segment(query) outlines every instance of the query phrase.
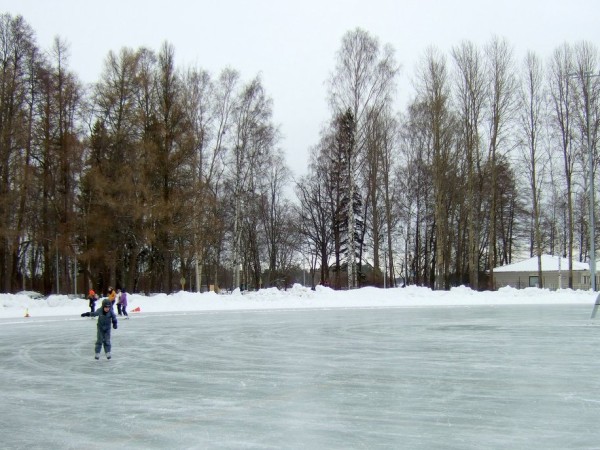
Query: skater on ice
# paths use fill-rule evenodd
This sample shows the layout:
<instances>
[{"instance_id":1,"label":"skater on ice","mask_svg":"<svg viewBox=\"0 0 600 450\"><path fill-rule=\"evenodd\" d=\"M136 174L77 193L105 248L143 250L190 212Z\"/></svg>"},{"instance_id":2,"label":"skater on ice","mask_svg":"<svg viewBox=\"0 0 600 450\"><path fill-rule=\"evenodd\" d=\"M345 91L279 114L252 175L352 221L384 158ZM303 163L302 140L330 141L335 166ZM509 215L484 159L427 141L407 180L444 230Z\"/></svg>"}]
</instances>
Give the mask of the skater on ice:
<instances>
[{"instance_id":1,"label":"skater on ice","mask_svg":"<svg viewBox=\"0 0 600 450\"><path fill-rule=\"evenodd\" d=\"M95 305L98 298L98 297L94 290L91 289L89 292L88 296L90 311L90 313L93 313L95 310Z\"/></svg>"},{"instance_id":2,"label":"skater on ice","mask_svg":"<svg viewBox=\"0 0 600 450\"><path fill-rule=\"evenodd\" d=\"M117 295L115 289L109 286L107 296L110 301L111 310L112 308L113 310L114 303L115 305Z\"/></svg>"},{"instance_id":3,"label":"skater on ice","mask_svg":"<svg viewBox=\"0 0 600 450\"><path fill-rule=\"evenodd\" d=\"M121 299L121 293L122 295L121 289L117 289L116 292L116 302L115 302L117 306L118 316L121 316L121 310L119 305L121 304L120 297Z\"/></svg>"},{"instance_id":4,"label":"skater on ice","mask_svg":"<svg viewBox=\"0 0 600 450\"><path fill-rule=\"evenodd\" d=\"M123 289L118 297L117 304L118 314L119 316L123 315L127 319L129 318L126 310L127 306L127 295L126 290L124 287Z\"/></svg>"},{"instance_id":5,"label":"skater on ice","mask_svg":"<svg viewBox=\"0 0 600 450\"><path fill-rule=\"evenodd\" d=\"M95 346L95 358L97 361L100 357L100 353L103 346L107 359L111 359L111 322L112 324L112 328L117 329L117 318L111 306L110 300L104 298L101 308L92 313L88 312L82 313L82 317L98 316L97 325L97 340Z\"/></svg>"}]
</instances>

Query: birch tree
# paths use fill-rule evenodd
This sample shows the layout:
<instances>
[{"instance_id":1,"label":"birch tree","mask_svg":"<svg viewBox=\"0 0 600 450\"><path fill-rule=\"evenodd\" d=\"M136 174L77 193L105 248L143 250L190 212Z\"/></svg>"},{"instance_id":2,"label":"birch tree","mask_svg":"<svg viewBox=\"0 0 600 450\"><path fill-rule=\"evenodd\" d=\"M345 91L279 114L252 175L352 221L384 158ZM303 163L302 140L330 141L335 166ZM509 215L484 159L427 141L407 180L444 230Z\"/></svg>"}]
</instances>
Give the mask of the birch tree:
<instances>
[{"instance_id":1,"label":"birch tree","mask_svg":"<svg viewBox=\"0 0 600 450\"><path fill-rule=\"evenodd\" d=\"M418 73L421 82L417 87L419 98L424 106L429 126L427 132L429 136L428 143L430 147L431 161L431 173L433 185L435 234L435 252L434 259L435 282L434 287L438 289L449 289L449 281L451 246L450 229L449 221L453 187L450 181L450 174L458 171L455 165L456 159L454 153L453 130L454 126L451 112L449 108L450 98L449 82L445 58L431 47L426 53L425 57Z\"/></svg>"},{"instance_id":2,"label":"birch tree","mask_svg":"<svg viewBox=\"0 0 600 450\"><path fill-rule=\"evenodd\" d=\"M466 194L468 234L468 250L469 284L474 289L479 289L479 244L481 225L480 208L482 202L480 181L481 165L481 128L483 109L486 99L485 64L481 53L472 42L465 41L457 47L453 48L452 53L456 69L456 87L455 91L457 108L461 125L461 140L466 160L467 190Z\"/></svg>"},{"instance_id":3,"label":"birch tree","mask_svg":"<svg viewBox=\"0 0 600 450\"><path fill-rule=\"evenodd\" d=\"M566 185L567 215L568 224L566 241L569 263L568 274L568 287L573 288L573 253L574 243L573 198L573 178L575 159L573 144L573 98L573 87L569 88L572 83L570 74L574 72L574 65L572 51L570 44L565 44L555 50L549 64L549 83L552 106L551 125L555 131L554 138L561 154L562 160L564 181Z\"/></svg>"},{"instance_id":4,"label":"birch tree","mask_svg":"<svg viewBox=\"0 0 600 450\"><path fill-rule=\"evenodd\" d=\"M599 67L600 58L597 47L590 43L583 41L574 45L574 56L575 70L570 74L570 78L573 83L575 107L575 124L576 129L575 140L578 149L577 153L582 175L582 182L588 206L587 210L586 233L589 237L581 247L585 249L584 253L589 261L593 247L595 252L596 245L591 242L592 235L589 231L591 227L595 227L595 217L596 203L595 198L591 195L591 191L597 189L594 182L598 160L597 147L600 116L600 105L599 94L600 90Z\"/></svg>"},{"instance_id":5,"label":"birch tree","mask_svg":"<svg viewBox=\"0 0 600 450\"><path fill-rule=\"evenodd\" d=\"M218 158L220 147L213 147L214 152L210 152L212 143L214 139L213 130L214 117L213 112L214 105L211 93L215 87L207 71L193 68L187 71L184 80L185 91L184 104L185 112L190 128L189 144L193 150L193 158L192 181L195 194L190 200L192 211L190 225L193 229L192 246L194 266L195 281L194 285L197 292L201 291L202 270L204 255L209 241L210 220L211 212L215 209L210 206L215 198L211 193L211 186L213 175L219 162Z\"/></svg>"},{"instance_id":6,"label":"birch tree","mask_svg":"<svg viewBox=\"0 0 600 450\"><path fill-rule=\"evenodd\" d=\"M489 134L488 157L491 174L490 187L490 216L488 244L488 250L489 290L494 289L494 275L493 270L497 263L497 211L498 189L497 162L500 151L508 152L511 146L509 133L511 124L511 120L515 105L515 91L516 87L512 51L507 41L495 37L486 48L489 72L488 79L489 86L488 91L489 98L488 103L488 128Z\"/></svg>"},{"instance_id":7,"label":"birch tree","mask_svg":"<svg viewBox=\"0 0 600 450\"><path fill-rule=\"evenodd\" d=\"M247 213L256 210L256 197L258 181L262 176L276 140L276 131L271 121L272 115L272 100L268 97L260 79L257 77L245 85L240 93L233 112L232 148L228 156L227 169L230 182L230 193L233 204L233 247L232 258L234 277L234 287L240 287L243 261L243 250L251 250L251 256L245 256L246 269L250 270L249 263L252 267L253 280L257 288L260 283L260 266L257 245L242 247L242 241L244 222L248 225L246 239L248 243L256 243L257 223L254 216Z\"/></svg>"},{"instance_id":8,"label":"birch tree","mask_svg":"<svg viewBox=\"0 0 600 450\"><path fill-rule=\"evenodd\" d=\"M521 156L527 169L527 173L531 195L534 230L533 248L538 259L538 274L539 286L543 288L542 263L541 258L543 251L540 204L545 167L547 163L547 152L541 151L540 146L542 142L546 109L544 76L543 65L539 58L532 52L528 52L523 62L522 77L519 101L519 123Z\"/></svg>"}]
</instances>

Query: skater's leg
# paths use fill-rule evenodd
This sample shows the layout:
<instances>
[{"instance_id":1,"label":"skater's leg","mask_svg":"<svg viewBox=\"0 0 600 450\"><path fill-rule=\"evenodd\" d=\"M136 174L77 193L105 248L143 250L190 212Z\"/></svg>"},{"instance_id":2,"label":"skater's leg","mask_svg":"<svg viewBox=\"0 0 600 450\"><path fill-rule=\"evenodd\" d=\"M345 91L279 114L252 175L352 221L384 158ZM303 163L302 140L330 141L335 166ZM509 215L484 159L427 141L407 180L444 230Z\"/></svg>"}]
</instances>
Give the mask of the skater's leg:
<instances>
[{"instance_id":1,"label":"skater's leg","mask_svg":"<svg viewBox=\"0 0 600 450\"><path fill-rule=\"evenodd\" d=\"M110 360L111 358L111 332L109 328L104 334L104 348L106 357Z\"/></svg>"},{"instance_id":2,"label":"skater's leg","mask_svg":"<svg viewBox=\"0 0 600 450\"><path fill-rule=\"evenodd\" d=\"M96 359L98 359L100 354L103 343L103 338L102 333L99 329L97 332L97 340L95 344L95 355Z\"/></svg>"},{"instance_id":3,"label":"skater's leg","mask_svg":"<svg viewBox=\"0 0 600 450\"><path fill-rule=\"evenodd\" d=\"M104 349L106 354L110 354L111 350L111 331L109 328L104 334L103 343L104 345Z\"/></svg>"}]
</instances>

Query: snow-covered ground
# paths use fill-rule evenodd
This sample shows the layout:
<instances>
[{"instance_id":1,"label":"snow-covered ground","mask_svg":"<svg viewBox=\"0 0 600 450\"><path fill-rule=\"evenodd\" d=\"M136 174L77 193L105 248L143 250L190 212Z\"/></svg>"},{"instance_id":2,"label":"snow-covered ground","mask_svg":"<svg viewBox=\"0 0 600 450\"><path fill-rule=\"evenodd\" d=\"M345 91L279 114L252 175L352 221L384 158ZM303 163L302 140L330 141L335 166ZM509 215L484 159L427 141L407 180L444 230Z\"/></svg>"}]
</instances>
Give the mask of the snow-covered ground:
<instances>
[{"instance_id":1,"label":"snow-covered ground","mask_svg":"<svg viewBox=\"0 0 600 450\"><path fill-rule=\"evenodd\" d=\"M280 290L273 288L241 293L237 290L230 294L178 292L170 295L162 294L147 296L128 293L128 310L132 311L137 308L142 312L164 312L242 310L321 308L338 308L403 307L435 306L547 304L594 304L596 293L589 291L576 291L565 289L555 291L533 288L523 289L503 288L495 292L477 292L465 287L454 288L449 291L433 291L427 288L410 286L404 288L382 289L368 287L350 291L335 291L329 288L317 286L315 291L297 284L292 289ZM0 318L10 318L23 317L28 313L30 317L77 315L89 310L87 299L73 299L65 295L53 295L43 299L33 299L25 295L0 294Z\"/></svg>"}]
</instances>

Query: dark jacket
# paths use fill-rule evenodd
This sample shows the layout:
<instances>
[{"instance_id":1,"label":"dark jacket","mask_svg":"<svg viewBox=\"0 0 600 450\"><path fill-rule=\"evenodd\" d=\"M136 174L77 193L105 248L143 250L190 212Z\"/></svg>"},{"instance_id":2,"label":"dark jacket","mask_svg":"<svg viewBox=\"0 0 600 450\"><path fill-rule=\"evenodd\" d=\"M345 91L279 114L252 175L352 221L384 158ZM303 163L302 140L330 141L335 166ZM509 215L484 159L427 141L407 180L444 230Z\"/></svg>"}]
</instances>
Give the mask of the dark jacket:
<instances>
[{"instance_id":1,"label":"dark jacket","mask_svg":"<svg viewBox=\"0 0 600 450\"><path fill-rule=\"evenodd\" d=\"M94 316L98 316L97 326L99 330L106 331L110 329L111 323L115 329L117 326L117 318L112 308L110 308L108 312L105 312L102 306L94 312L89 315Z\"/></svg>"}]
</instances>

